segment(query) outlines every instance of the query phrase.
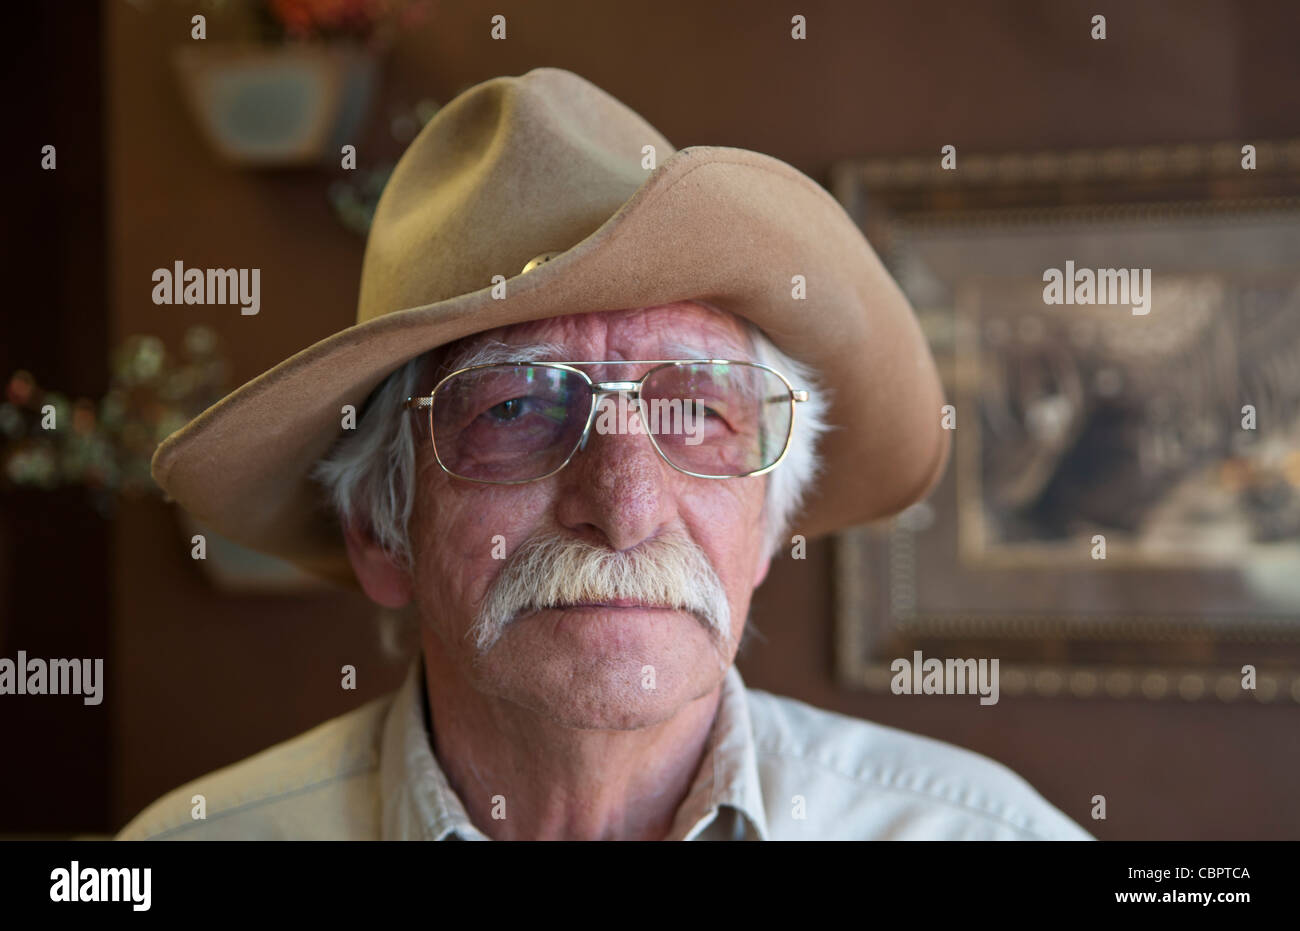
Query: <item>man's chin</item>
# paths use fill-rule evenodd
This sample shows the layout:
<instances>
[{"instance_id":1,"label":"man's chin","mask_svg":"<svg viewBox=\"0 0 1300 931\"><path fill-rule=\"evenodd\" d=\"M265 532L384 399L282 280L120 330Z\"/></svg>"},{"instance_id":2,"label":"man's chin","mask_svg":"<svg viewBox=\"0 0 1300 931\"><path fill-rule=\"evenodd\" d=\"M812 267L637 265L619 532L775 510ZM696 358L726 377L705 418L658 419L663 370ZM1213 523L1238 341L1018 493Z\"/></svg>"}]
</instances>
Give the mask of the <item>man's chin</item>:
<instances>
[{"instance_id":1,"label":"man's chin","mask_svg":"<svg viewBox=\"0 0 1300 931\"><path fill-rule=\"evenodd\" d=\"M494 645L474 663L481 686L498 696L531 709L561 725L574 728L619 730L645 728L672 718L686 703L711 693L721 681L727 665L709 633L694 615L682 611L604 606L570 607L544 610L512 622Z\"/></svg>"},{"instance_id":2,"label":"man's chin","mask_svg":"<svg viewBox=\"0 0 1300 931\"><path fill-rule=\"evenodd\" d=\"M499 696L528 709L557 726L585 730L636 730L655 726L671 720L689 702L711 692L710 686L688 688L693 682L679 675L670 676L671 685L648 682L639 670L624 671L611 668L570 681L557 669L554 677L544 677L526 682L514 681L504 684Z\"/></svg>"}]
</instances>

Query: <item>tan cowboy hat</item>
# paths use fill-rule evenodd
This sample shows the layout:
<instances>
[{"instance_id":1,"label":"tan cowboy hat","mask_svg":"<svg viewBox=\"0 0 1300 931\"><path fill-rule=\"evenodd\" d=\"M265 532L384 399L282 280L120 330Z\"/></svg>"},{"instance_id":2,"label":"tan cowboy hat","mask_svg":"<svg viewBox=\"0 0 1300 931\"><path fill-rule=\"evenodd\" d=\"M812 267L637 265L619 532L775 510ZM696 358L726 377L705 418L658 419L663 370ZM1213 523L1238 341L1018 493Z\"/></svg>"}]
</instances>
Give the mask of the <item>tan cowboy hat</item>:
<instances>
[{"instance_id":1,"label":"tan cowboy hat","mask_svg":"<svg viewBox=\"0 0 1300 931\"><path fill-rule=\"evenodd\" d=\"M832 395L822 477L794 531L809 537L895 513L922 497L938 479L948 454L947 431L940 428L942 393L931 354L908 303L853 222L827 191L781 160L742 149L702 145L676 151L660 133L619 101L572 72L544 67L521 76L490 79L455 98L425 126L398 163L376 209L365 256L356 325L315 343L230 394L162 443L151 462L155 480L197 519L223 536L346 584L356 585L336 521L308 471L340 435L342 405L360 406L386 375L421 353L475 332L534 319L699 299L753 321L785 353L812 366ZM492 278L506 277L507 299L492 299ZM793 299L795 275L806 281L806 299ZM523 274L524 265L546 253L559 253ZM642 167L652 145L658 167Z\"/></svg>"}]
</instances>

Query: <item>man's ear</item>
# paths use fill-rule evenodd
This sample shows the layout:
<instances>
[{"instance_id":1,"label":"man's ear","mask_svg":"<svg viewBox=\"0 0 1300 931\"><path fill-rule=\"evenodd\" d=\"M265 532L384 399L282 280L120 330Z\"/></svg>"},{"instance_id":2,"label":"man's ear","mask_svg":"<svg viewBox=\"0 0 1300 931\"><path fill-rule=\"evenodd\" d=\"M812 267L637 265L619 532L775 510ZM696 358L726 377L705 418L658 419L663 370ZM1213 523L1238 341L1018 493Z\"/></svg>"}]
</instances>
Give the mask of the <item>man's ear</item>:
<instances>
[{"instance_id":1,"label":"man's ear","mask_svg":"<svg viewBox=\"0 0 1300 931\"><path fill-rule=\"evenodd\" d=\"M355 524L349 524L343 528L347 552L356 577L369 598L381 606L395 609L403 607L411 601L412 594L410 576L395 558L374 541L367 529Z\"/></svg>"},{"instance_id":2,"label":"man's ear","mask_svg":"<svg viewBox=\"0 0 1300 931\"><path fill-rule=\"evenodd\" d=\"M753 584L753 588L757 589L765 579L770 568L772 557L771 553L764 553L759 560L757 565Z\"/></svg>"}]
</instances>

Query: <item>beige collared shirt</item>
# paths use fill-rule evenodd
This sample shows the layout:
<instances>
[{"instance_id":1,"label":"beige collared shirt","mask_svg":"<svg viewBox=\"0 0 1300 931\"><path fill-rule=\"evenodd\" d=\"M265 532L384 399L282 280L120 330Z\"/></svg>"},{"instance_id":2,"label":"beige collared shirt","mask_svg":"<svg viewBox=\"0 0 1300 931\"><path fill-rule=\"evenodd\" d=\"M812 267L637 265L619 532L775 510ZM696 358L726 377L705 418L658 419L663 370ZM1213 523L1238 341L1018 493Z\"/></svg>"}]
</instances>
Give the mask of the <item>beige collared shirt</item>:
<instances>
[{"instance_id":1,"label":"beige collared shirt","mask_svg":"<svg viewBox=\"0 0 1300 931\"><path fill-rule=\"evenodd\" d=\"M746 687L734 665L728 672L705 758L666 840L773 839L1090 839L1089 835L1005 767L985 757L942 742L830 712ZM424 721L422 664L417 658L400 689L256 755L180 787L149 806L121 831L119 839L225 839L488 840L469 818L433 754ZM206 818L194 819L195 795L205 796Z\"/></svg>"}]
</instances>

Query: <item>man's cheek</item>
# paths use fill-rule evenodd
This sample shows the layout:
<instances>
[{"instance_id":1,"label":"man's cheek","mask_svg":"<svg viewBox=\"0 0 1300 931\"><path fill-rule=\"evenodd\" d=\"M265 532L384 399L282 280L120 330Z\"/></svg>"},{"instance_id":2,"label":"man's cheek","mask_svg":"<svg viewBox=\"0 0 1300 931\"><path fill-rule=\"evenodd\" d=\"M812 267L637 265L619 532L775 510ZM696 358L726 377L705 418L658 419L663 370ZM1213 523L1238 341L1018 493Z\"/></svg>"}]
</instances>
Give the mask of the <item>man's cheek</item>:
<instances>
[{"instance_id":1,"label":"man's cheek","mask_svg":"<svg viewBox=\"0 0 1300 931\"><path fill-rule=\"evenodd\" d=\"M467 612L476 613L504 568L506 562L491 558L479 558L462 563L458 570L458 576L462 581L461 590L458 595Z\"/></svg>"},{"instance_id":2,"label":"man's cheek","mask_svg":"<svg viewBox=\"0 0 1300 931\"><path fill-rule=\"evenodd\" d=\"M511 515L515 519L502 520L500 508L480 507L465 513L466 520L458 521L442 534L435 530L430 544L436 554L431 571L433 575L448 582L450 600L462 611L471 613L477 609L517 548L530 536L525 515Z\"/></svg>"}]
</instances>

